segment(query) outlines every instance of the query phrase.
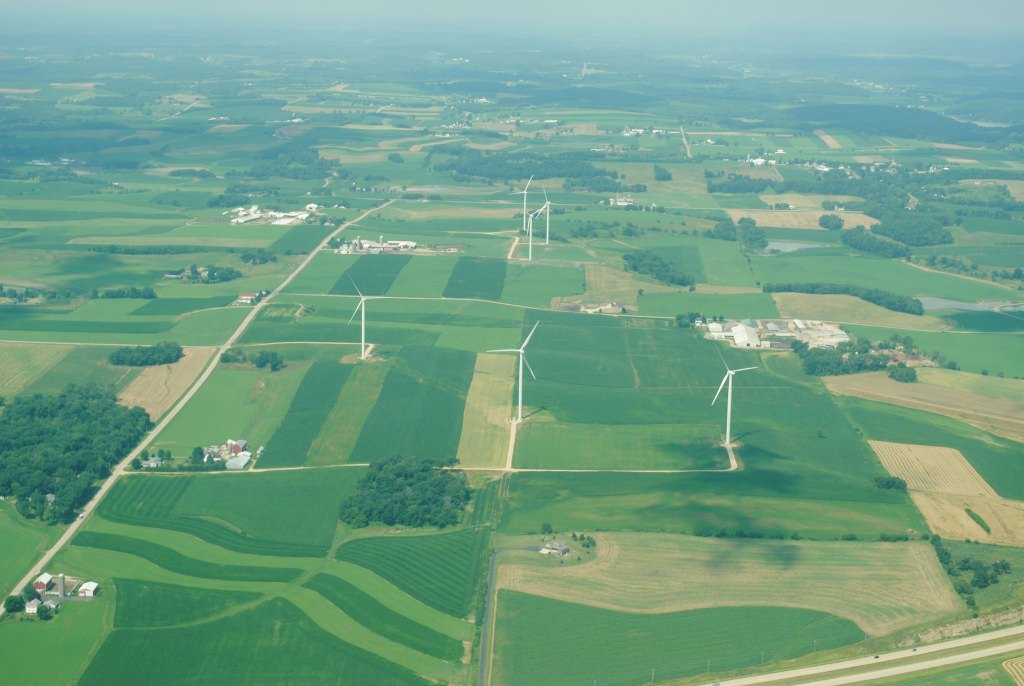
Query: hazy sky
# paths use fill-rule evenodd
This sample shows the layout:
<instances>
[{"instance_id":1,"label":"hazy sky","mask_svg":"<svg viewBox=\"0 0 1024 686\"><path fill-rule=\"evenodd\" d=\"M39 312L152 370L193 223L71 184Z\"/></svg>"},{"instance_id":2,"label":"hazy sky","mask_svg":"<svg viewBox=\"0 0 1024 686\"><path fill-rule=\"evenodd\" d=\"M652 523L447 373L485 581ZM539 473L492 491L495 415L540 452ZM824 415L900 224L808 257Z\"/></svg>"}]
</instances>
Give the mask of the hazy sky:
<instances>
[{"instance_id":1,"label":"hazy sky","mask_svg":"<svg viewBox=\"0 0 1024 686\"><path fill-rule=\"evenodd\" d=\"M61 31L73 26L95 31L140 26L159 31L198 26L268 31L281 28L352 31L395 29L440 33L463 32L498 34L510 37L557 33L577 36L589 34L625 38L635 35L689 38L711 34L738 39L776 35L787 39L809 37L820 43L829 36L843 43L855 43L860 37L869 43L881 35L897 34L958 36L970 44L991 35L1024 36L1024 3L1019 0L702 0L514 0L500 4L483 0L202 0L37 0L2 9L4 35Z\"/></svg>"}]
</instances>

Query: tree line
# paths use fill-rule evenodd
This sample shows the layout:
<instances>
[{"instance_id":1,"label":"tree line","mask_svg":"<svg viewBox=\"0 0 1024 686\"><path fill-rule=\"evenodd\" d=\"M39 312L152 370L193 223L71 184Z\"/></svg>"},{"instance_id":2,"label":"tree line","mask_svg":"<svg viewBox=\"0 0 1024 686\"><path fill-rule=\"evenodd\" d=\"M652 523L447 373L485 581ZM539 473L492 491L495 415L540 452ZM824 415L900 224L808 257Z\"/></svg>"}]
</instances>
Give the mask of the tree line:
<instances>
[{"instance_id":1,"label":"tree line","mask_svg":"<svg viewBox=\"0 0 1024 686\"><path fill-rule=\"evenodd\" d=\"M176 342L161 342L151 346L133 346L118 348L109 355L109 360L111 364L119 366L154 366L175 363L183 357L183 348Z\"/></svg>"},{"instance_id":2,"label":"tree line","mask_svg":"<svg viewBox=\"0 0 1024 686\"><path fill-rule=\"evenodd\" d=\"M889 366L891 359L889 355L876 353L867 339L859 338L840 344L833 348L811 348L803 341L793 341L792 350L801 359L803 371L807 374L815 376L824 376L843 375L882 370Z\"/></svg>"},{"instance_id":3,"label":"tree line","mask_svg":"<svg viewBox=\"0 0 1024 686\"><path fill-rule=\"evenodd\" d=\"M151 425L148 414L140 407L127 408L119 405L114 388L91 385L69 386L61 394L20 396L11 401L0 415L0 495L15 498L17 511L26 517L39 517L48 521L65 522L73 520L76 510L91 497L95 480L107 477L111 468L138 443Z\"/></svg>"},{"instance_id":4,"label":"tree line","mask_svg":"<svg viewBox=\"0 0 1024 686\"><path fill-rule=\"evenodd\" d=\"M889 258L908 258L912 253L910 248L900 243L879 238L868 231L862 226L858 226L843 233L840 238L844 244L854 249Z\"/></svg>"}]
</instances>

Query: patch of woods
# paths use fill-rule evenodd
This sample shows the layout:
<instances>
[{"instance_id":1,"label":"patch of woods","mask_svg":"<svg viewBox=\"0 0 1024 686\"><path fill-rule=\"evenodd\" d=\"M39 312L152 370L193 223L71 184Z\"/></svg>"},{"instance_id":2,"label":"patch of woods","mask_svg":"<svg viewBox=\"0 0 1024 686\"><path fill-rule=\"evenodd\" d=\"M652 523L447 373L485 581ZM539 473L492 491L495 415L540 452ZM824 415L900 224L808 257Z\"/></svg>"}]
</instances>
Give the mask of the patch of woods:
<instances>
[{"instance_id":1,"label":"patch of woods","mask_svg":"<svg viewBox=\"0 0 1024 686\"><path fill-rule=\"evenodd\" d=\"M952 581L955 589L964 599L967 605L972 608L977 605L972 593L977 589L983 589L1000 582L1000 576L1012 573L1011 563L1004 559L989 563L966 556L957 558L948 547L944 545L940 536L936 534L931 534L930 541L936 553L938 560ZM975 514L968 510L968 515Z\"/></svg>"},{"instance_id":2,"label":"patch of woods","mask_svg":"<svg viewBox=\"0 0 1024 686\"><path fill-rule=\"evenodd\" d=\"M789 283L765 284L762 288L765 293L780 292L787 292L811 294L835 294L850 295L892 311L918 315L924 314L924 308L919 299L878 289L846 284L812 282L810 283Z\"/></svg>"},{"instance_id":3,"label":"patch of woods","mask_svg":"<svg viewBox=\"0 0 1024 686\"><path fill-rule=\"evenodd\" d=\"M416 527L433 526L444 528L457 523L461 514L468 504L472 493L464 473L443 469L454 464L456 459L438 459L398 456L373 463L352 494L342 505L340 511L340 519L353 527L364 527L376 522L390 526L399 525Z\"/></svg>"},{"instance_id":4,"label":"patch of woods","mask_svg":"<svg viewBox=\"0 0 1024 686\"><path fill-rule=\"evenodd\" d=\"M858 226L843 233L841 239L844 244L854 249L889 258L905 258L911 255L910 247L897 242L877 237L862 226Z\"/></svg>"},{"instance_id":5,"label":"patch of woods","mask_svg":"<svg viewBox=\"0 0 1024 686\"><path fill-rule=\"evenodd\" d=\"M681 270L675 265L651 250L639 250L626 253L623 256L626 270L648 275L663 283L681 286L690 286L694 284L694 278Z\"/></svg>"},{"instance_id":6,"label":"patch of woods","mask_svg":"<svg viewBox=\"0 0 1024 686\"><path fill-rule=\"evenodd\" d=\"M830 348L811 348L803 341L794 341L791 348L801 360L804 372L810 375L819 376L846 375L863 372L883 370L890 364L891 358L886 355L874 353L871 343L865 339L857 338Z\"/></svg>"},{"instance_id":7,"label":"patch of woods","mask_svg":"<svg viewBox=\"0 0 1024 686\"><path fill-rule=\"evenodd\" d=\"M154 299L158 297L155 291L152 287L127 287L123 288L107 289L101 291L93 290L93 297L98 297L104 299L125 299L129 298L136 299Z\"/></svg>"},{"instance_id":8,"label":"patch of woods","mask_svg":"<svg viewBox=\"0 0 1024 686\"><path fill-rule=\"evenodd\" d=\"M67 522L74 518L76 509L85 503L92 494L94 481L108 476L111 468L139 442L150 427L150 418L141 407L128 408L118 405L114 388L91 385L70 385L59 395L33 395L17 397L6 406L0 417L0 495L15 498L17 511L25 517L38 517L48 521Z\"/></svg>"},{"instance_id":9,"label":"patch of woods","mask_svg":"<svg viewBox=\"0 0 1024 686\"><path fill-rule=\"evenodd\" d=\"M184 353L182 347L176 342L161 342L151 346L133 346L118 348L109 355L109 362L114 365L121 366L152 366L172 364L180 360Z\"/></svg>"},{"instance_id":10,"label":"patch of woods","mask_svg":"<svg viewBox=\"0 0 1024 686\"><path fill-rule=\"evenodd\" d=\"M764 230L756 226L756 220L745 216L734 223L730 217L717 222L713 228L703 233L706 237L719 240L738 241L746 248L752 250L762 250L767 247L768 241Z\"/></svg>"},{"instance_id":11,"label":"patch of woods","mask_svg":"<svg viewBox=\"0 0 1024 686\"><path fill-rule=\"evenodd\" d=\"M259 369L268 368L273 372L280 371L285 365L285 360L279 353L272 351L262 350L255 354L248 354L241 348L232 348L222 354L220 360L221 362L231 364L243 364L250 363Z\"/></svg>"}]
</instances>

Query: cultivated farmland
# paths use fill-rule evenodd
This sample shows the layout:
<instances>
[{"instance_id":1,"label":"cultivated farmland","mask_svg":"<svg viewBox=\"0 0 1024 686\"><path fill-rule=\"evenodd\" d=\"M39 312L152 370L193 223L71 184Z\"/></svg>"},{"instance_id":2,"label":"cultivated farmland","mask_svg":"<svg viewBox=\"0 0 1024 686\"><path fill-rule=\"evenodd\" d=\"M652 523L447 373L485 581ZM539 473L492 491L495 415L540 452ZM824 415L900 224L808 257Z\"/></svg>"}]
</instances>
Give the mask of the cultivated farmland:
<instances>
[{"instance_id":1,"label":"cultivated farmland","mask_svg":"<svg viewBox=\"0 0 1024 686\"><path fill-rule=\"evenodd\" d=\"M185 349L182 359L172 365L163 365L147 367L126 386L119 394L119 399L122 404L143 407L154 420L160 418L175 402L195 380L206 366L215 349L190 347Z\"/></svg>"}]
</instances>

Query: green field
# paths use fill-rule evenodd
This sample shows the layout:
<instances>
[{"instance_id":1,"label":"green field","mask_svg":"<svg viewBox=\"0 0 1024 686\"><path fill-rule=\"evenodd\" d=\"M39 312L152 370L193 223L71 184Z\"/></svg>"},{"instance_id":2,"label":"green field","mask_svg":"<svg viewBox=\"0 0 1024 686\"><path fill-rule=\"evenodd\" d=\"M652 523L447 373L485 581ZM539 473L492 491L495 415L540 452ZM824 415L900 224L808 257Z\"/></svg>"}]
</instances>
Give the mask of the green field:
<instances>
[{"instance_id":1,"label":"green field","mask_svg":"<svg viewBox=\"0 0 1024 686\"><path fill-rule=\"evenodd\" d=\"M139 476L122 479L100 506L98 514L111 521L126 524L168 529L189 534L232 551L262 555L318 557L324 555L332 539L341 502L351 492L362 473L361 469L330 469L326 470L213 476Z\"/></svg>"},{"instance_id":2,"label":"green field","mask_svg":"<svg viewBox=\"0 0 1024 686\"><path fill-rule=\"evenodd\" d=\"M863 632L853 623L828 614L807 610L765 607L732 607L663 614L632 614L582 606L504 590L498 594L499 627L496 635L494 679L509 686L576 683L596 683L627 686L650 683L652 672L656 680L670 680L710 672L717 673L802 656L814 651L840 647L862 640Z\"/></svg>"},{"instance_id":3,"label":"green field","mask_svg":"<svg viewBox=\"0 0 1024 686\"><path fill-rule=\"evenodd\" d=\"M489 535L486 531L469 529L457 532L423 536L358 538L344 544L338 549L337 559L364 567L394 584L413 597L438 610L457 617L463 617L469 612L484 564Z\"/></svg>"},{"instance_id":4,"label":"green field","mask_svg":"<svg viewBox=\"0 0 1024 686\"><path fill-rule=\"evenodd\" d=\"M190 623L223 614L238 606L250 603L261 597L255 593L207 590L131 579L113 579L116 592L116 609L113 622L116 628L148 628Z\"/></svg>"},{"instance_id":5,"label":"green field","mask_svg":"<svg viewBox=\"0 0 1024 686\"><path fill-rule=\"evenodd\" d=\"M55 541L62 531L60 527L50 526L37 521L26 520L18 514L12 504L6 501L0 503L0 540L4 541L5 554L0 559L0 587L8 591L21 578L38 557Z\"/></svg>"},{"instance_id":6,"label":"green field","mask_svg":"<svg viewBox=\"0 0 1024 686\"><path fill-rule=\"evenodd\" d=\"M445 458L456 455L461 434L464 406L475 363L475 354L441 348L405 347L396 356L394 365L388 372L378 400L366 421L350 458L356 462L370 462L397 455L438 457Z\"/></svg>"},{"instance_id":7,"label":"green field","mask_svg":"<svg viewBox=\"0 0 1024 686\"><path fill-rule=\"evenodd\" d=\"M169 547L143 540L119 535L87 531L79 534L72 540L72 545L126 553L142 558L166 570L180 574L203 578L242 581L285 582L291 581L301 573L299 569L278 568L211 563L188 557Z\"/></svg>"},{"instance_id":8,"label":"green field","mask_svg":"<svg viewBox=\"0 0 1024 686\"><path fill-rule=\"evenodd\" d=\"M244 682L250 684L275 684L284 681L297 684L328 684L369 683L390 686L428 683L411 672L335 637L320 627L288 601L277 598L252 609L193 626L164 628L114 629L81 677L80 684L135 684L139 674L146 674L149 683L160 684ZM153 650L154 644L162 648L158 651Z\"/></svg>"},{"instance_id":9,"label":"green field","mask_svg":"<svg viewBox=\"0 0 1024 686\"><path fill-rule=\"evenodd\" d=\"M954 361L965 372L980 373L984 370L992 374L1002 373L1011 377L1024 377L1024 355L1019 354L1021 336L1013 333L990 333L968 334L961 333L902 330L855 325L847 327L850 332L873 341L883 340L897 333L902 336L911 336L918 347L928 353L938 352L949 361Z\"/></svg>"},{"instance_id":10,"label":"green field","mask_svg":"<svg viewBox=\"0 0 1024 686\"><path fill-rule=\"evenodd\" d=\"M444 291L444 297L453 298L475 298L489 300L500 300L505 285L507 262L502 260L472 257L460 257L452 271Z\"/></svg>"},{"instance_id":11,"label":"green field","mask_svg":"<svg viewBox=\"0 0 1024 686\"><path fill-rule=\"evenodd\" d=\"M304 585L320 594L350 617L379 635L407 646L417 651L449 661L458 661L464 651L461 642L414 621L382 604L371 595L338 577L326 574L319 574L309 579Z\"/></svg>"},{"instance_id":12,"label":"green field","mask_svg":"<svg viewBox=\"0 0 1024 686\"><path fill-rule=\"evenodd\" d=\"M383 254L379 255L362 255L344 272L340 275L328 293L338 295L356 295L360 292L367 296L379 296L387 294L392 285L399 274L411 260L411 256L401 255Z\"/></svg>"},{"instance_id":13,"label":"green field","mask_svg":"<svg viewBox=\"0 0 1024 686\"><path fill-rule=\"evenodd\" d=\"M306 463L311 448L352 370L351 366L324 360L313 363L306 372L291 402L286 415L267 445L266 453L260 458L258 466L264 468L298 466Z\"/></svg>"}]
</instances>

